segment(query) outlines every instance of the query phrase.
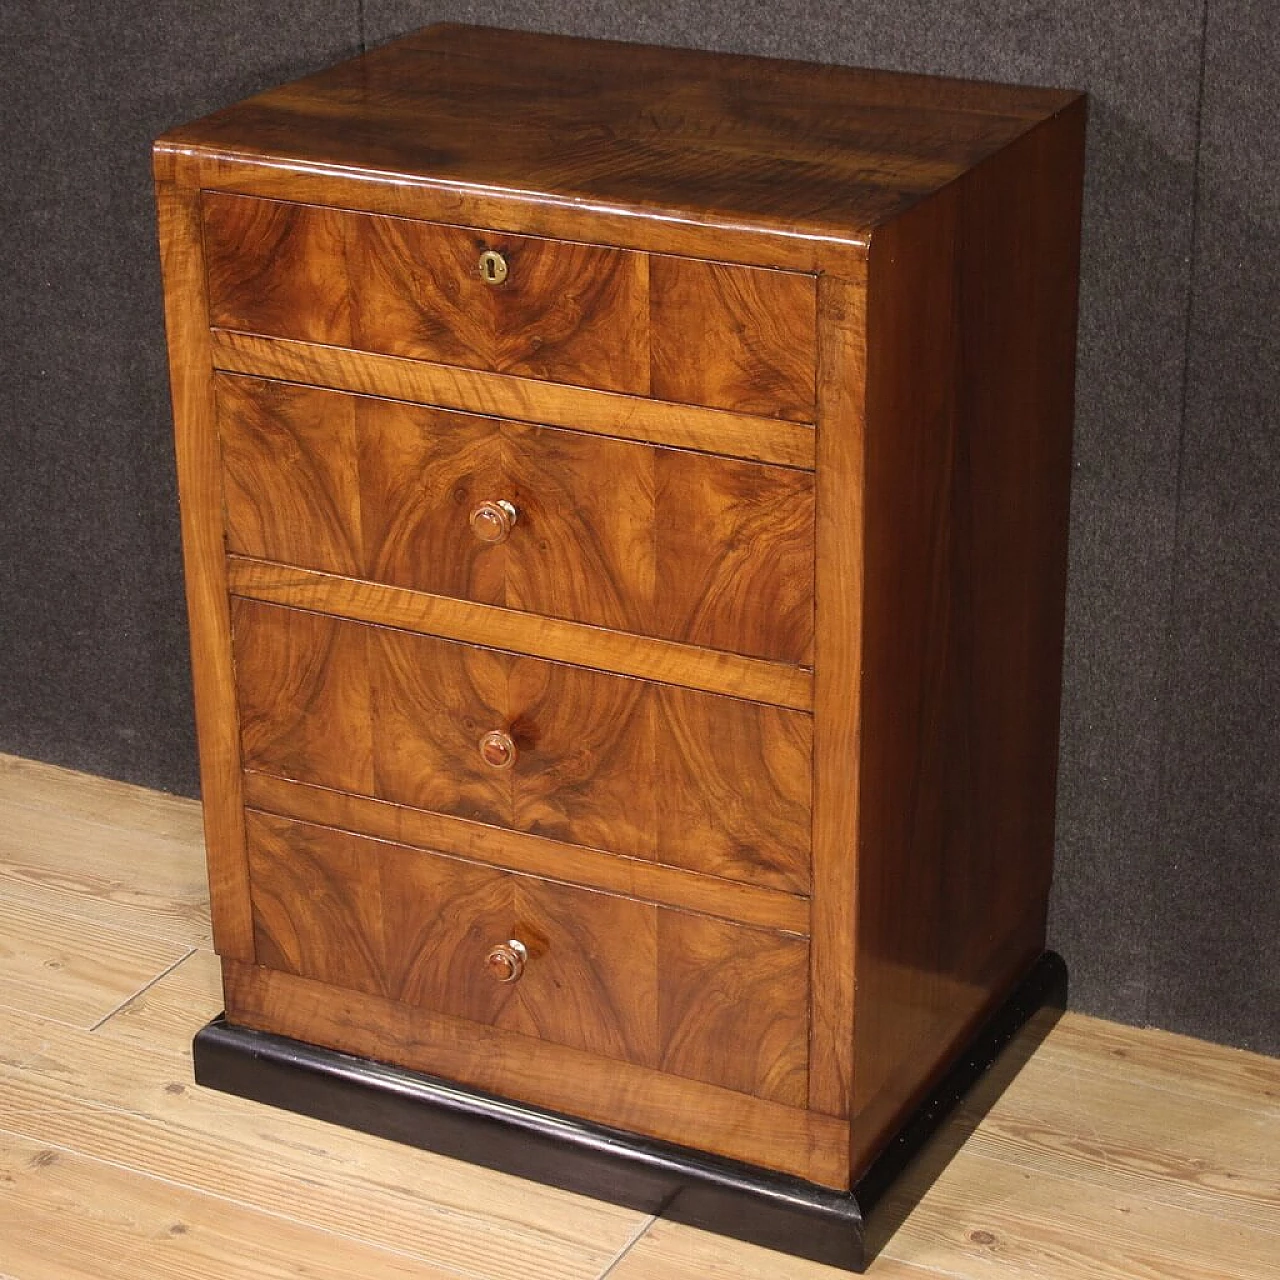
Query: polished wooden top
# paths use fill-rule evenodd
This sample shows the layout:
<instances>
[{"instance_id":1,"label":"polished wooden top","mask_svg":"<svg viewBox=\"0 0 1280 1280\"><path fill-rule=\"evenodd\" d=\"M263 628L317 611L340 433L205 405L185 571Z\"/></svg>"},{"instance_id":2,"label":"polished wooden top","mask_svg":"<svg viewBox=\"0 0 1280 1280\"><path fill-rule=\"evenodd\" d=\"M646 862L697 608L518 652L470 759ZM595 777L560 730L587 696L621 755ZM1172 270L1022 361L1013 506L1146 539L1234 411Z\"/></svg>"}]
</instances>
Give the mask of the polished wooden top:
<instances>
[{"instance_id":1,"label":"polished wooden top","mask_svg":"<svg viewBox=\"0 0 1280 1280\"><path fill-rule=\"evenodd\" d=\"M496 194L533 194L591 207L855 241L1079 97L1072 91L1020 87L454 25L437 25L290 85L269 91L168 133L157 144L158 151L190 151L355 176L393 177Z\"/></svg>"}]
</instances>

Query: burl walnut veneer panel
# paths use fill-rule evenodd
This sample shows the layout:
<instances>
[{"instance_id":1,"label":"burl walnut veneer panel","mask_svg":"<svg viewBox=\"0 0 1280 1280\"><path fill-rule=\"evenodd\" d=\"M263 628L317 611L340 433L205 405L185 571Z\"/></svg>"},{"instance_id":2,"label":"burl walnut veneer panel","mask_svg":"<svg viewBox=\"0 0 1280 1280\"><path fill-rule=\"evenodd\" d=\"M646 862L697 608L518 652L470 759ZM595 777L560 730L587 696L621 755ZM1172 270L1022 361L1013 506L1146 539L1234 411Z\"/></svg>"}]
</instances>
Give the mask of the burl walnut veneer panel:
<instances>
[{"instance_id":1,"label":"burl walnut veneer panel","mask_svg":"<svg viewBox=\"0 0 1280 1280\"><path fill-rule=\"evenodd\" d=\"M813 421L815 290L812 277L676 258L656 258L612 248L219 194L204 197L211 322L218 327L456 365L805 422ZM502 255L504 278L494 286L477 273L476 262L484 252Z\"/></svg>"},{"instance_id":2,"label":"burl walnut veneer panel","mask_svg":"<svg viewBox=\"0 0 1280 1280\"><path fill-rule=\"evenodd\" d=\"M585 669L237 598L232 612L245 766L249 769L513 829L793 891L806 891L809 881L811 719L804 713ZM491 730L510 735L515 760L503 769L490 765L477 744Z\"/></svg>"},{"instance_id":3,"label":"burl walnut veneer panel","mask_svg":"<svg viewBox=\"0 0 1280 1280\"><path fill-rule=\"evenodd\" d=\"M235 553L556 617L795 663L812 662L813 608L813 478L810 473L367 397L350 396L291 383L225 376L217 377L218 416L225 465L228 548ZM493 500L509 501L519 513L511 532L497 543L477 540L469 523L472 511Z\"/></svg>"},{"instance_id":4,"label":"burl walnut veneer panel","mask_svg":"<svg viewBox=\"0 0 1280 1280\"><path fill-rule=\"evenodd\" d=\"M807 944L802 938L729 924L627 898L578 888L250 811L247 816L258 962L292 973L584 1050L803 1107L806 1097L807 1029L801 993L807 980ZM497 983L486 969L485 956L496 940L519 938L528 949L527 970L517 982Z\"/></svg>"},{"instance_id":5,"label":"burl walnut veneer panel","mask_svg":"<svg viewBox=\"0 0 1280 1280\"><path fill-rule=\"evenodd\" d=\"M642 255L607 248L524 237L226 195L206 196L204 220L212 324L223 327L628 392L644 393L648 390L647 263ZM474 269L479 253L500 251L509 263L510 277L500 290L488 286Z\"/></svg>"}]
</instances>

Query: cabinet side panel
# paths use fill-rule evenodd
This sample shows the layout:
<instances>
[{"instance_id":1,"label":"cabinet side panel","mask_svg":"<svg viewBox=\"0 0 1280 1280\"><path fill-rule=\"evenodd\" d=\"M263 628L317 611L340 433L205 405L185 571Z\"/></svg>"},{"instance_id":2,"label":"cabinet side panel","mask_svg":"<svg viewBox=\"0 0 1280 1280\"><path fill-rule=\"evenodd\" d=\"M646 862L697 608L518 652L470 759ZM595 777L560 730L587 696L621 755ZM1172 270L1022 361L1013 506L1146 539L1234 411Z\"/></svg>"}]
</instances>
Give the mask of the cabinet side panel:
<instances>
[{"instance_id":1,"label":"cabinet side panel","mask_svg":"<svg viewBox=\"0 0 1280 1280\"><path fill-rule=\"evenodd\" d=\"M1063 625L1083 128L1082 100L874 236L869 254L864 648L852 1159L855 1178L957 1049L1041 951L1052 857Z\"/></svg>"},{"instance_id":2,"label":"cabinet side panel","mask_svg":"<svg viewBox=\"0 0 1280 1280\"><path fill-rule=\"evenodd\" d=\"M158 226L163 274L187 597L214 944L221 955L251 962L254 952L241 793L241 767L229 627L220 460L214 406L198 191L169 181L157 183Z\"/></svg>"},{"instance_id":3,"label":"cabinet side panel","mask_svg":"<svg viewBox=\"0 0 1280 1280\"><path fill-rule=\"evenodd\" d=\"M812 845L811 1050L809 1105L815 1110L848 1116L853 1047L855 894L862 611L864 416L866 278L850 272L847 278L825 274L819 281L819 397L815 591L814 783Z\"/></svg>"}]
</instances>

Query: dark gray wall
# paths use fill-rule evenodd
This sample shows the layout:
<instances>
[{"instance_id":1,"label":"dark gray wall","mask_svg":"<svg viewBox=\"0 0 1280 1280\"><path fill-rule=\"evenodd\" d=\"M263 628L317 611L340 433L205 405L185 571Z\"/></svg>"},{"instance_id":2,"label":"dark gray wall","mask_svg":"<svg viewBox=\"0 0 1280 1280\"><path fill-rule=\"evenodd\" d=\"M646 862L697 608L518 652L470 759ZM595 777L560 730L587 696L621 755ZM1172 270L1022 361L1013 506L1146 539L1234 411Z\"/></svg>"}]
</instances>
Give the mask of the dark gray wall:
<instances>
[{"instance_id":1,"label":"dark gray wall","mask_svg":"<svg viewBox=\"0 0 1280 1280\"><path fill-rule=\"evenodd\" d=\"M1262 0L1091 0L1088 5L1030 6L1017 0L951 5L939 0L751 0L434 4L403 0L259 4L219 0L173 10L132 0L114 5L27 0L6 10L4 290L0 298L4 516L0 531L0 749L189 793L196 785L147 145L162 128L430 21L449 19L1084 88L1091 96L1058 851L1050 939L1072 963L1077 1008L1280 1053L1280 896L1276 890L1275 408L1280 378L1274 310L1280 298L1280 167L1275 133L1277 37Z\"/></svg>"},{"instance_id":2,"label":"dark gray wall","mask_svg":"<svg viewBox=\"0 0 1280 1280\"><path fill-rule=\"evenodd\" d=\"M149 141L166 127L359 49L358 14L350 1L268 5L220 0L168 7L142 1L4 0L2 33L5 65L0 90L0 566L0 750L193 794L197 787L159 279L150 179Z\"/></svg>"}]
</instances>

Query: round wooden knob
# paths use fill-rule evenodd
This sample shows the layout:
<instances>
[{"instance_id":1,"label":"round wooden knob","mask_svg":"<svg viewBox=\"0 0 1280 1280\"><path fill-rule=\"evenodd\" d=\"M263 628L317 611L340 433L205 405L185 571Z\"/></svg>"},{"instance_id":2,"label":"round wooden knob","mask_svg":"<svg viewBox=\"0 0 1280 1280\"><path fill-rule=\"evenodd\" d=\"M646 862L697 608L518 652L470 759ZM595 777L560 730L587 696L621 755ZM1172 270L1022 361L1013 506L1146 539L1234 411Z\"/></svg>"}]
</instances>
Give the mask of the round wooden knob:
<instances>
[{"instance_id":1,"label":"round wooden knob","mask_svg":"<svg viewBox=\"0 0 1280 1280\"><path fill-rule=\"evenodd\" d=\"M505 500L484 501L473 510L470 516L470 527L477 540L491 544L501 543L508 538L518 518L518 513L514 505Z\"/></svg>"},{"instance_id":2,"label":"round wooden knob","mask_svg":"<svg viewBox=\"0 0 1280 1280\"><path fill-rule=\"evenodd\" d=\"M520 978L524 970L528 955L526 947L515 938L491 947L485 961L486 969L495 980L501 983L513 983Z\"/></svg>"},{"instance_id":3,"label":"round wooden knob","mask_svg":"<svg viewBox=\"0 0 1280 1280\"><path fill-rule=\"evenodd\" d=\"M500 730L490 730L483 735L479 742L479 751L481 758L485 764L496 770L508 769L514 765L518 752L515 742L509 734Z\"/></svg>"}]
</instances>

